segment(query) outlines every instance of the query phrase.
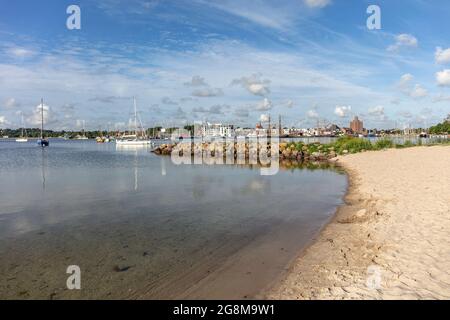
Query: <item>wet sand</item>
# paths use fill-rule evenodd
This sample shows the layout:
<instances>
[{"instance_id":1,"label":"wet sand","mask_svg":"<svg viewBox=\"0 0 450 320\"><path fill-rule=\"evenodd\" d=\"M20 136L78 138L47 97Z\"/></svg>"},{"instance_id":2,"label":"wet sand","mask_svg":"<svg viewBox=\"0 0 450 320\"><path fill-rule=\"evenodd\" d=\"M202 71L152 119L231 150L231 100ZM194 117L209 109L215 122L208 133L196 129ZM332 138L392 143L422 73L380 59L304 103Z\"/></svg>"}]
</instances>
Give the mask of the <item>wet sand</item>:
<instances>
[{"instance_id":1,"label":"wet sand","mask_svg":"<svg viewBox=\"0 0 450 320\"><path fill-rule=\"evenodd\" d=\"M345 205L341 207L333 220L321 233L317 239L292 265L285 278L274 286L266 295L267 298L278 299L450 299L450 146L435 146L361 153L338 158L337 161L348 171L350 183Z\"/></svg>"},{"instance_id":2,"label":"wet sand","mask_svg":"<svg viewBox=\"0 0 450 320\"><path fill-rule=\"evenodd\" d=\"M295 258L296 254L318 231L321 220L325 220L326 216L318 217L316 227L304 227L307 223L311 226L312 222L293 215L291 217L267 218L264 224L249 228L244 225L225 223L220 217L216 219L214 228L218 229L217 234L211 234L211 222L204 223L199 219L200 228L190 226L178 216L173 218L153 215L153 225L149 225L146 215L135 216L131 219L112 219L90 226L92 219L85 217L69 228L54 227L24 235L19 239L5 239L0 248L1 261L0 266L0 298L5 299L251 299L272 284L272 280L285 273L287 265ZM82 274L82 289L70 291L66 287L66 268L70 265L80 265ZM331 209L326 215L332 216Z\"/></svg>"}]
</instances>

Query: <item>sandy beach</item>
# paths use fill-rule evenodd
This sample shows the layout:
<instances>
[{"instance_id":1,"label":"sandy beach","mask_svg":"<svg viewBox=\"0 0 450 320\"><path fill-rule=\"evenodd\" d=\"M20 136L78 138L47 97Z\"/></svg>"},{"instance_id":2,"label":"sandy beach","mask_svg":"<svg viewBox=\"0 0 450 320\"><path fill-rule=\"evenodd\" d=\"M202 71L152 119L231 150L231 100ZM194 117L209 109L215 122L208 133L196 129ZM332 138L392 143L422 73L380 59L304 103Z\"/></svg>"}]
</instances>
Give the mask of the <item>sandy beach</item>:
<instances>
[{"instance_id":1,"label":"sandy beach","mask_svg":"<svg viewBox=\"0 0 450 320\"><path fill-rule=\"evenodd\" d=\"M286 277L267 293L267 298L278 299L450 299L450 146L434 146L361 153L337 158L337 162L345 168L349 175L349 191L346 197L346 205L340 208L334 218L324 229L313 244L302 253L292 265Z\"/></svg>"}]
</instances>

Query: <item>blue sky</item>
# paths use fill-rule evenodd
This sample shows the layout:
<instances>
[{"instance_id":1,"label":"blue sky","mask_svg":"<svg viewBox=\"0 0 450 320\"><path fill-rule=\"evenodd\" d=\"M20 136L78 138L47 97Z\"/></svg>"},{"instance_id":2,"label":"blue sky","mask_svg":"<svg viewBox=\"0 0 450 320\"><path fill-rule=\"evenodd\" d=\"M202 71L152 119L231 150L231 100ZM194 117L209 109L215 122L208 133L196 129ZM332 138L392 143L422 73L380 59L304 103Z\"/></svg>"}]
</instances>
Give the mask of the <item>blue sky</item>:
<instances>
[{"instance_id":1,"label":"blue sky","mask_svg":"<svg viewBox=\"0 0 450 320\"><path fill-rule=\"evenodd\" d=\"M87 129L110 128L126 128L132 107L132 97L136 95L142 119L146 126L158 125L171 126L198 121L225 122L252 127L262 115L283 116L285 126L313 127L318 120L347 125L352 116L359 115L369 128L383 128L430 125L442 120L450 111L450 5L446 0L398 0L394 1L336 0L262 0L234 1L180 0L28 1L20 0L12 1L0 0L0 127L18 127L22 112L28 126L36 125L39 119L36 107L41 97L45 98L47 127L58 129L76 129L85 120ZM81 7L81 30L67 30L66 25L66 9L71 3ZM372 4L380 5L383 24L381 30L367 30L367 7Z\"/></svg>"}]
</instances>

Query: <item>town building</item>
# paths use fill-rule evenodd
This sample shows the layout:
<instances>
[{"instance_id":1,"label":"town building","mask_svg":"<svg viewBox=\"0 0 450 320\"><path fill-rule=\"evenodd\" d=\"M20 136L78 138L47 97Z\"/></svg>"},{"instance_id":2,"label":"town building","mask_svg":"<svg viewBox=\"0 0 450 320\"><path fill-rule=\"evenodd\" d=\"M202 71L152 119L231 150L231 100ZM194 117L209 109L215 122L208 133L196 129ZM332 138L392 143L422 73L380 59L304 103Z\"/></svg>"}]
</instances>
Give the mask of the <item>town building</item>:
<instances>
[{"instance_id":1,"label":"town building","mask_svg":"<svg viewBox=\"0 0 450 320\"><path fill-rule=\"evenodd\" d=\"M233 126L229 125L224 125L220 123L216 124L207 123L202 126L202 136L205 137L232 137L233 135Z\"/></svg>"},{"instance_id":2,"label":"town building","mask_svg":"<svg viewBox=\"0 0 450 320\"><path fill-rule=\"evenodd\" d=\"M353 132L357 134L361 134L364 132L363 121L359 120L359 119L356 115L353 120L350 123L350 127Z\"/></svg>"}]
</instances>

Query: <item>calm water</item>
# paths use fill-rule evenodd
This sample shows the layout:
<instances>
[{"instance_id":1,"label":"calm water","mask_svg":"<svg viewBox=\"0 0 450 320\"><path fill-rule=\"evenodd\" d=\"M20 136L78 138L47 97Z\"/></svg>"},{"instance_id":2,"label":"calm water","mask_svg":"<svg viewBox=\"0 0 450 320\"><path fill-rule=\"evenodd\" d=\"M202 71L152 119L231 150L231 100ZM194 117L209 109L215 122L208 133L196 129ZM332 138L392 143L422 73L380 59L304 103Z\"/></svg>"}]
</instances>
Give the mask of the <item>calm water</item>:
<instances>
[{"instance_id":1,"label":"calm water","mask_svg":"<svg viewBox=\"0 0 450 320\"><path fill-rule=\"evenodd\" d=\"M62 141L52 140L50 148L41 149L32 142L25 144L0 141L0 298L89 298L254 298L284 272L289 263L329 219L344 197L347 182L345 175L333 169L308 170L304 169L281 169L276 176L261 176L258 168L233 166L173 165L169 158L155 156L146 150L117 150L114 144L99 145L93 142ZM82 271L82 291L70 291L66 289L66 268L70 265L79 265Z\"/></svg>"},{"instance_id":2,"label":"calm water","mask_svg":"<svg viewBox=\"0 0 450 320\"><path fill-rule=\"evenodd\" d=\"M417 136L394 136L386 138L391 140L397 144L403 144L406 142L410 142L415 144L420 143L424 144L424 145L433 143L448 139L448 136L433 136L425 138L421 138ZM338 137L297 137L295 138L282 138L281 141L286 142L302 142L308 144L320 142L325 144L332 143L338 140ZM381 139L387 139L384 137L366 137L363 139L368 139L369 141L374 142Z\"/></svg>"}]
</instances>

